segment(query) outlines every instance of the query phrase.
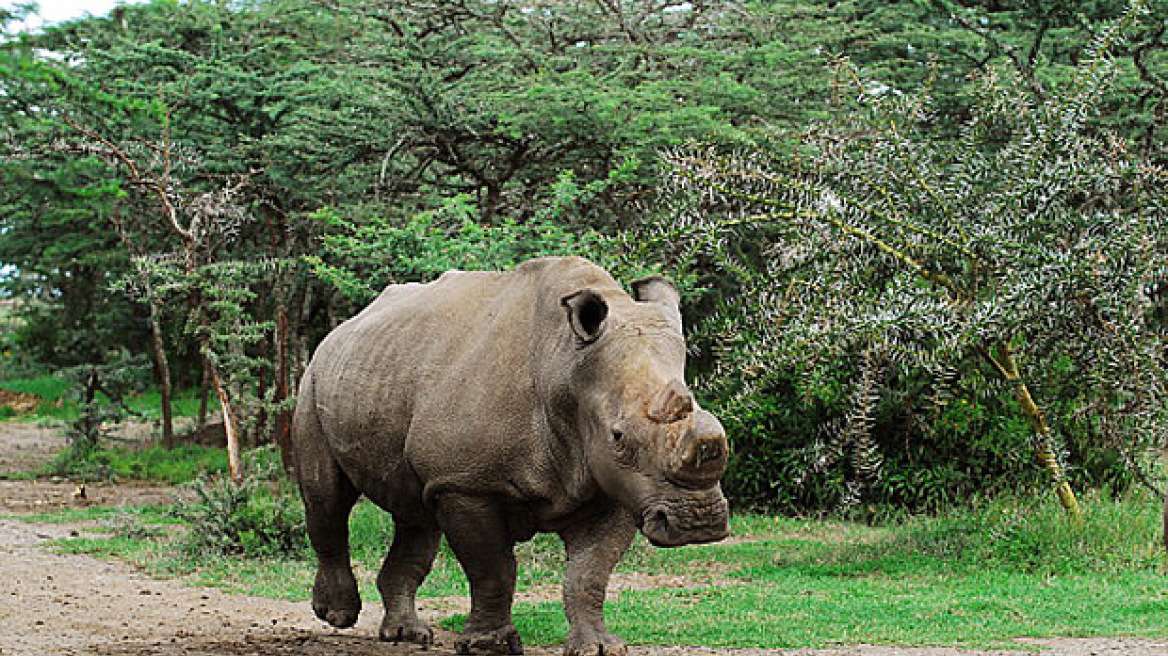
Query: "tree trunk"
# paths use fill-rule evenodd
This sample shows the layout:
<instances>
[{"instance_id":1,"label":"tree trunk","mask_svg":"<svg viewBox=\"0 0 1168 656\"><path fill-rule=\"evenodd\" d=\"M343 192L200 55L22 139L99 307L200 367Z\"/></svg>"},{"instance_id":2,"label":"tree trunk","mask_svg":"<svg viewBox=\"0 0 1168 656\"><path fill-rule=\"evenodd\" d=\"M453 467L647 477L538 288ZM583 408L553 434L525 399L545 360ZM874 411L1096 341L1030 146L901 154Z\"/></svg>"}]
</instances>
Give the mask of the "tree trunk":
<instances>
[{"instance_id":1,"label":"tree trunk","mask_svg":"<svg viewBox=\"0 0 1168 656\"><path fill-rule=\"evenodd\" d=\"M82 403L82 413L76 425L78 429L77 434L74 439L74 446L78 446L77 441L81 442L81 448L88 450L97 446L101 432L101 422L97 415L96 400L97 393L100 388L100 378L96 368L91 368L85 376Z\"/></svg>"},{"instance_id":2,"label":"tree trunk","mask_svg":"<svg viewBox=\"0 0 1168 656\"><path fill-rule=\"evenodd\" d=\"M315 286L310 282L304 285L299 305L299 312L293 315L296 319L296 323L290 330L290 335L293 339L292 346L290 381L291 389L298 390L301 379L309 361L311 344L310 327L312 323L314 305L316 301Z\"/></svg>"},{"instance_id":3,"label":"tree trunk","mask_svg":"<svg viewBox=\"0 0 1168 656\"><path fill-rule=\"evenodd\" d=\"M138 270L141 279L146 288L146 297L149 309L149 323L152 349L154 353L155 372L160 394L160 409L162 416L162 439L164 447L169 448L174 447L173 408L172 394L173 390L171 374L161 323L161 314L157 300L151 287L149 276ZM134 243L127 233L120 214L120 204L115 204L111 219L120 240L131 256L138 254Z\"/></svg>"},{"instance_id":4,"label":"tree trunk","mask_svg":"<svg viewBox=\"0 0 1168 656\"><path fill-rule=\"evenodd\" d=\"M200 387L200 402L197 420L196 432L200 431L207 426L208 421L209 403L209 397L211 385L210 368L205 361L202 379Z\"/></svg>"},{"instance_id":5,"label":"tree trunk","mask_svg":"<svg viewBox=\"0 0 1168 656\"><path fill-rule=\"evenodd\" d=\"M1008 343L1000 343L995 354L988 349L982 349L982 354L995 368L1002 377L1013 389L1022 409L1036 436L1035 456L1049 476L1064 511L1077 524L1082 524L1082 513L1075 494L1066 478L1054 447L1053 434L1043 412L1036 403L1021 376L1011 348Z\"/></svg>"},{"instance_id":6,"label":"tree trunk","mask_svg":"<svg viewBox=\"0 0 1168 656\"><path fill-rule=\"evenodd\" d=\"M1163 521L1162 525L1163 531L1162 542L1165 550L1168 551L1168 489L1164 489L1160 492L1163 497ZM1161 447L1160 457L1168 464L1168 443Z\"/></svg>"},{"instance_id":7,"label":"tree trunk","mask_svg":"<svg viewBox=\"0 0 1168 656\"><path fill-rule=\"evenodd\" d=\"M289 331L288 286L282 284L278 287L276 303L276 322L274 338L275 354L274 380L276 409L273 430L273 440L280 450L282 463L286 471L290 471L290 452L291 408L289 402Z\"/></svg>"},{"instance_id":8,"label":"tree trunk","mask_svg":"<svg viewBox=\"0 0 1168 656\"><path fill-rule=\"evenodd\" d=\"M150 316L149 320L152 346L154 351L156 378L160 394L160 400L162 419L162 443L165 448L172 448L175 444L173 422L172 387L171 373L160 321L158 317L159 312L155 302L152 298L149 302L150 310Z\"/></svg>"},{"instance_id":9,"label":"tree trunk","mask_svg":"<svg viewBox=\"0 0 1168 656\"><path fill-rule=\"evenodd\" d=\"M236 424L227 392L214 365L208 364L210 375L220 403L225 432L229 469L231 480L237 483L242 480L242 470L240 442Z\"/></svg>"}]
</instances>

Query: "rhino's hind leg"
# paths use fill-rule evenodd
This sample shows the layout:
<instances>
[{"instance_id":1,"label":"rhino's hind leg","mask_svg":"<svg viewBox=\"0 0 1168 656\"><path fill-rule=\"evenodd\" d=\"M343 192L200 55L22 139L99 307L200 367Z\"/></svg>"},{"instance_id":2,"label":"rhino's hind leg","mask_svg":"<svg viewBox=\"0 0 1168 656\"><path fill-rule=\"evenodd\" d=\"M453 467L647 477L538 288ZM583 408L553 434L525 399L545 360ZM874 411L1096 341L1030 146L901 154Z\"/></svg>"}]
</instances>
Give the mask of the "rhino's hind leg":
<instances>
[{"instance_id":1,"label":"rhino's hind leg","mask_svg":"<svg viewBox=\"0 0 1168 656\"><path fill-rule=\"evenodd\" d=\"M417 590L430 570L439 546L441 533L437 526L417 525L406 525L396 521L393 543L378 576L377 585L385 607L385 615L379 631L380 640L396 643L401 642L429 645L433 643L433 630L417 616L415 599Z\"/></svg>"},{"instance_id":2,"label":"rhino's hind leg","mask_svg":"<svg viewBox=\"0 0 1168 656\"><path fill-rule=\"evenodd\" d=\"M330 456L324 455L312 461L301 464L300 482L305 504L307 528L311 544L317 556L317 572L313 590L312 604L316 615L334 627L347 628L355 625L362 604L351 566L349 548L349 515L360 494L348 478Z\"/></svg>"}]
</instances>

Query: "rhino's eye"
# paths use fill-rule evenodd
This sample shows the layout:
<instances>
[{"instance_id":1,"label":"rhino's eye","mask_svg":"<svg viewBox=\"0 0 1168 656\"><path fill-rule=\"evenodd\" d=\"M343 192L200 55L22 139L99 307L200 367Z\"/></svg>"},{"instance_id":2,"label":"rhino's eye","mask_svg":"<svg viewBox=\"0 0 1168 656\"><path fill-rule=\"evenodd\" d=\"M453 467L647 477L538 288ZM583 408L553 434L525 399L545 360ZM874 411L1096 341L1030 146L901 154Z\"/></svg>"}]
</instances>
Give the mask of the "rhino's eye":
<instances>
[{"instance_id":1,"label":"rhino's eye","mask_svg":"<svg viewBox=\"0 0 1168 656\"><path fill-rule=\"evenodd\" d=\"M636 440L629 437L621 430L614 429L612 432L611 452L617 462L627 467L635 466L637 461L637 447Z\"/></svg>"}]
</instances>

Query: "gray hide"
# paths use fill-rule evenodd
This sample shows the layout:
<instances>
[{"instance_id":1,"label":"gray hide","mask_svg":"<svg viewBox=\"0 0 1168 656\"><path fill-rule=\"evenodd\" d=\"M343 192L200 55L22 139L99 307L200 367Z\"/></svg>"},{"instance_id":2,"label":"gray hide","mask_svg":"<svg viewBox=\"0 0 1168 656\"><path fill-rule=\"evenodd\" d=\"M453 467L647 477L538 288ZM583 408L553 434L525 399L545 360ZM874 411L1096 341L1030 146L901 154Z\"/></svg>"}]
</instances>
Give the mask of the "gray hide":
<instances>
[{"instance_id":1,"label":"gray hide","mask_svg":"<svg viewBox=\"0 0 1168 656\"><path fill-rule=\"evenodd\" d=\"M626 654L625 644L605 629L602 607L609 574L639 528L658 547L713 541L728 535L728 507L719 485L728 452L719 420L699 407L684 382L685 351L676 287L659 276L635 281L631 297L604 271L582 258L548 258L528 261L511 272L449 272L433 283L391 286L357 316L335 329L319 346L301 384L292 440L293 462L306 505L309 535L319 561L312 602L317 615L338 628L353 625L361 606L348 555L348 514L362 493L395 517L395 537L377 582L387 612L379 633L383 640L430 644L434 633L415 613L415 591L428 572L443 533L471 582L472 609L456 650L522 653L521 643L510 618L516 571L513 546L539 532L557 532L568 553L563 603L570 626L566 654Z\"/></svg>"}]
</instances>

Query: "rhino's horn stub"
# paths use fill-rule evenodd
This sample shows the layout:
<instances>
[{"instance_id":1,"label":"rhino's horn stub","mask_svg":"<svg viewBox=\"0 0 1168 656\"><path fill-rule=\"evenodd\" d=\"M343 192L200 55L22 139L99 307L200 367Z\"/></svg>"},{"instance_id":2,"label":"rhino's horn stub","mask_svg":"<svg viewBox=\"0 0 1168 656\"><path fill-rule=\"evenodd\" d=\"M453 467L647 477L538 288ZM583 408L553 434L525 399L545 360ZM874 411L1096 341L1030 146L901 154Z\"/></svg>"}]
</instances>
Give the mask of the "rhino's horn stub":
<instances>
[{"instance_id":1,"label":"rhino's horn stub","mask_svg":"<svg viewBox=\"0 0 1168 656\"><path fill-rule=\"evenodd\" d=\"M680 301L680 293L675 284L663 276L655 275L634 280L631 284L634 299L640 302L655 302L671 306L675 308L679 307Z\"/></svg>"},{"instance_id":2,"label":"rhino's horn stub","mask_svg":"<svg viewBox=\"0 0 1168 656\"><path fill-rule=\"evenodd\" d=\"M671 423L679 421L689 416L693 411L694 401L691 393L680 380L673 380L660 390L650 402L647 415L655 423Z\"/></svg>"},{"instance_id":3,"label":"rhino's horn stub","mask_svg":"<svg viewBox=\"0 0 1168 656\"><path fill-rule=\"evenodd\" d=\"M600 294L590 289L584 289L562 298L561 303L567 310L569 323L575 335L584 343L590 343L598 339L603 330L605 321L608 315L608 305Z\"/></svg>"}]
</instances>

